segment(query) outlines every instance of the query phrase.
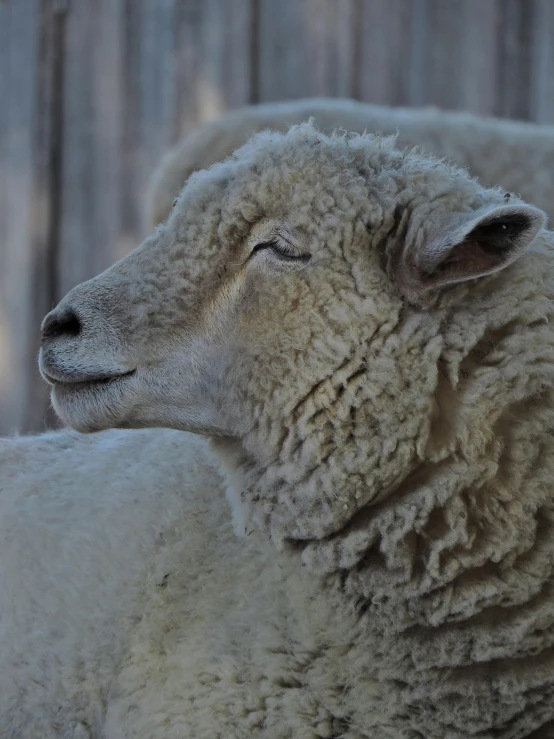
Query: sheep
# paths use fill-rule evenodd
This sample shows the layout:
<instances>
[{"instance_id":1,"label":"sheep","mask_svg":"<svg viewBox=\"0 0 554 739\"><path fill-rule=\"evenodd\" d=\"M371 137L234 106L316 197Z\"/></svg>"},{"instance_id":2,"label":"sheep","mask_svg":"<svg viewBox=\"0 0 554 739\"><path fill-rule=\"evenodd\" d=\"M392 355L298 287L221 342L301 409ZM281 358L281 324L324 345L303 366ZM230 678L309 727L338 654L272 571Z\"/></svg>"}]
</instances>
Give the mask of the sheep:
<instances>
[{"instance_id":1,"label":"sheep","mask_svg":"<svg viewBox=\"0 0 554 739\"><path fill-rule=\"evenodd\" d=\"M498 188L487 189L452 165L395 148L394 139L369 135L326 135L309 122L280 132L261 132L227 160L189 177L168 220L136 250L101 275L74 288L44 320L39 365L59 417L78 432L122 433L121 444L142 428L167 427L183 434L182 447L171 455L184 481L180 495L171 476L158 504L141 491L128 528L95 512L95 498L80 493L77 503L84 552L64 543L61 515L54 526L62 553L49 549L40 564L55 581L64 621L56 630L51 610L37 598L31 623L50 624L49 643L1 660L8 681L8 737L76 736L140 739L198 737L469 739L547 739L554 730L554 462L553 234L545 229L545 213ZM19 555L20 578L33 593L39 564L24 565L29 540L58 496L58 474L73 488L78 474L89 492L96 459L105 471L118 465L92 443L76 460L37 462L49 492L26 512L21 549L2 536L10 574ZM99 495L111 505L133 498L129 490L149 470L158 452L145 453L139 441L136 455L115 452L129 481ZM15 616L1 643L26 643ZM191 446L187 432L207 438L210 450ZM111 581L117 577L124 594L114 607ZM160 439L161 478L166 475L165 439ZM15 465L25 479L27 460ZM68 674L79 688L67 692Z\"/></svg>"},{"instance_id":2,"label":"sheep","mask_svg":"<svg viewBox=\"0 0 554 739\"><path fill-rule=\"evenodd\" d=\"M150 563L179 526L190 543L201 552L204 532L194 526L195 517L211 502L202 500L206 491L217 490L221 483L200 438L172 430L146 430L133 432L109 431L92 437L68 431L0 440L0 539L3 547L0 562L0 736L35 739L100 737L110 681L121 657L125 634L141 619L140 598L152 579L154 590L165 587L171 573L158 573Z\"/></svg>"},{"instance_id":3,"label":"sheep","mask_svg":"<svg viewBox=\"0 0 554 739\"><path fill-rule=\"evenodd\" d=\"M154 175L148 191L146 208L148 227L165 221L184 182L193 171L205 168L225 158L257 132L267 128L284 131L293 123L299 123L313 116L318 126L329 132L338 127L361 133L365 130L387 134L399 134L399 145L406 147L419 146L436 157L448 157L489 186L499 185L544 209L550 218L554 218L554 126L550 126L480 117L467 113L441 111L436 108L391 108L343 99L315 98L247 106L234 110L190 132L167 153Z\"/></svg>"}]
</instances>

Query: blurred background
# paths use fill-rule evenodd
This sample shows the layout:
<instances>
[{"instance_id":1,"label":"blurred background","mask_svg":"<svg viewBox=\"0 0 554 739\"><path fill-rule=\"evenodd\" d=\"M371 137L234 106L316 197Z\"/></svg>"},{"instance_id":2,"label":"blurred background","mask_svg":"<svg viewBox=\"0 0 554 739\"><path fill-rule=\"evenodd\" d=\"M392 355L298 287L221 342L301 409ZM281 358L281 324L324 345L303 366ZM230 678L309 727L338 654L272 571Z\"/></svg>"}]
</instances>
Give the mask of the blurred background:
<instances>
[{"instance_id":1,"label":"blurred background","mask_svg":"<svg viewBox=\"0 0 554 739\"><path fill-rule=\"evenodd\" d=\"M98 273L139 243L144 236L143 202L149 178L160 157L174 141L197 124L242 104L315 96L339 96L392 105L431 105L511 118L554 124L554 0L0 0L0 434L43 430L55 423L36 364L41 319L73 285Z\"/></svg>"}]
</instances>

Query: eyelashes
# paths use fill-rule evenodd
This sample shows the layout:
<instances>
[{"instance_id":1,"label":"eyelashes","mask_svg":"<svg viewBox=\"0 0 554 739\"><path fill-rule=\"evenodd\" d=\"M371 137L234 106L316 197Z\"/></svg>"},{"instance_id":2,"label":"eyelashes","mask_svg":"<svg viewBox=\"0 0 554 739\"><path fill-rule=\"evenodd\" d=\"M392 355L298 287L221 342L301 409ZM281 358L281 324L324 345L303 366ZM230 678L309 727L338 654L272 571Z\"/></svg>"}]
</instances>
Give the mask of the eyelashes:
<instances>
[{"instance_id":1,"label":"eyelashes","mask_svg":"<svg viewBox=\"0 0 554 739\"><path fill-rule=\"evenodd\" d=\"M299 252L295 249L286 243L274 238L257 244L252 250L251 255L252 256L259 252L269 250L278 258L282 261L289 262L295 262L306 263L310 260L311 256L310 254Z\"/></svg>"}]
</instances>

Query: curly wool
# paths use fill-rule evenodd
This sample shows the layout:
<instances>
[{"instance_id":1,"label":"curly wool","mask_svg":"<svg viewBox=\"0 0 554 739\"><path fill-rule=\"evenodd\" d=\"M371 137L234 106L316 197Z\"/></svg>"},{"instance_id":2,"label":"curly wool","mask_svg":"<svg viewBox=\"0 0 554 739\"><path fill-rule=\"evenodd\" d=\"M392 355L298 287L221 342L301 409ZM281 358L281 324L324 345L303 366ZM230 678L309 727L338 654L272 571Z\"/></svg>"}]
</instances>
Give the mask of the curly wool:
<instances>
[{"instance_id":1,"label":"curly wool","mask_svg":"<svg viewBox=\"0 0 554 739\"><path fill-rule=\"evenodd\" d=\"M149 228L166 220L185 181L194 171L206 168L224 159L256 133L267 128L284 132L293 124L298 124L313 117L319 129L328 132L339 129L361 133L367 130L384 134L398 134L398 145L403 148L419 147L430 155L447 158L466 169L486 186L499 186L542 208L553 219L554 217L554 126L479 117L468 113L448 112L433 108L391 108L343 99L312 98L300 100L249 106L230 111L220 118L202 125L190 132L166 154L151 181L146 204L147 222Z\"/></svg>"},{"instance_id":2,"label":"curly wool","mask_svg":"<svg viewBox=\"0 0 554 739\"><path fill-rule=\"evenodd\" d=\"M227 414L236 411L237 432L210 442L223 469L238 538L233 535L220 483L203 446L173 432L110 432L89 438L61 435L7 442L2 468L9 483L2 498L24 502L2 510L6 571L2 581L13 585L22 569L35 599L22 594L3 631L0 709L11 738L86 736L159 738L382 739L549 739L554 728L554 488L552 475L554 434L553 234L542 230L527 253L501 271L433 292L422 303L406 298L398 281L398 255L433 241L452 213L465 217L504 205L504 192L482 188L455 167L397 150L390 138L324 136L307 123L285 134L260 134L230 160L189 179L167 224L138 252L72 295L82 306L100 292L104 311L131 309L124 337L150 349L153 323L157 340L176 336L178 317L213 299L218 258L237 271L243 262L232 258L259 217L287 217L291 228L300 226L316 257L304 273L279 280L251 264L254 287L243 299L239 328L224 335L235 351L219 373ZM99 514L90 491L91 463L100 486L101 509L115 505L108 482L115 468L117 498L141 503L120 539L121 518ZM60 499L74 512L69 533L62 515L44 535L66 544L65 555L41 547L36 531L50 505ZM29 662L20 623L25 616L25 635L49 627L48 639L34 638ZM64 602L64 634L57 633L51 602ZM93 603L104 565L109 588ZM16 567L36 536L29 567ZM69 504L72 490L81 490L77 506ZM230 303L230 287L219 290ZM51 587L56 597L42 602Z\"/></svg>"}]
</instances>

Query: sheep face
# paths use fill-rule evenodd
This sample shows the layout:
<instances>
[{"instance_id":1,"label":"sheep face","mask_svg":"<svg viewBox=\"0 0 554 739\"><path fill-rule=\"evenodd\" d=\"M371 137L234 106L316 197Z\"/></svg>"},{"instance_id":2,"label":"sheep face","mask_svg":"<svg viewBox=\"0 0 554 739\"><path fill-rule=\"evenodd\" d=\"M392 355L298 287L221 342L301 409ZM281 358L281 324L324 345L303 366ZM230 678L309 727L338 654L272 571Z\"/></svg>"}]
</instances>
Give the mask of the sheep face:
<instances>
[{"instance_id":1,"label":"sheep face","mask_svg":"<svg viewBox=\"0 0 554 739\"><path fill-rule=\"evenodd\" d=\"M516 259L533 239L545 221L542 212L522 204L506 206L501 192L485 190L454 168L395 150L393 140L370 137L326 137L306 123L284 134L260 134L227 161L189 178L167 223L135 251L101 275L74 288L44 321L40 366L44 378L51 383L54 408L65 422L83 432L116 427L166 426L237 441L247 456L266 468L271 461L275 485L296 481L340 452L342 476L351 468L366 470L352 494L360 503L383 494L408 472L429 427L442 342L440 326L445 300L467 300L469 280L497 271ZM319 535L328 529L329 521L320 519ZM314 477L314 497L321 496Z\"/></svg>"}]
</instances>

